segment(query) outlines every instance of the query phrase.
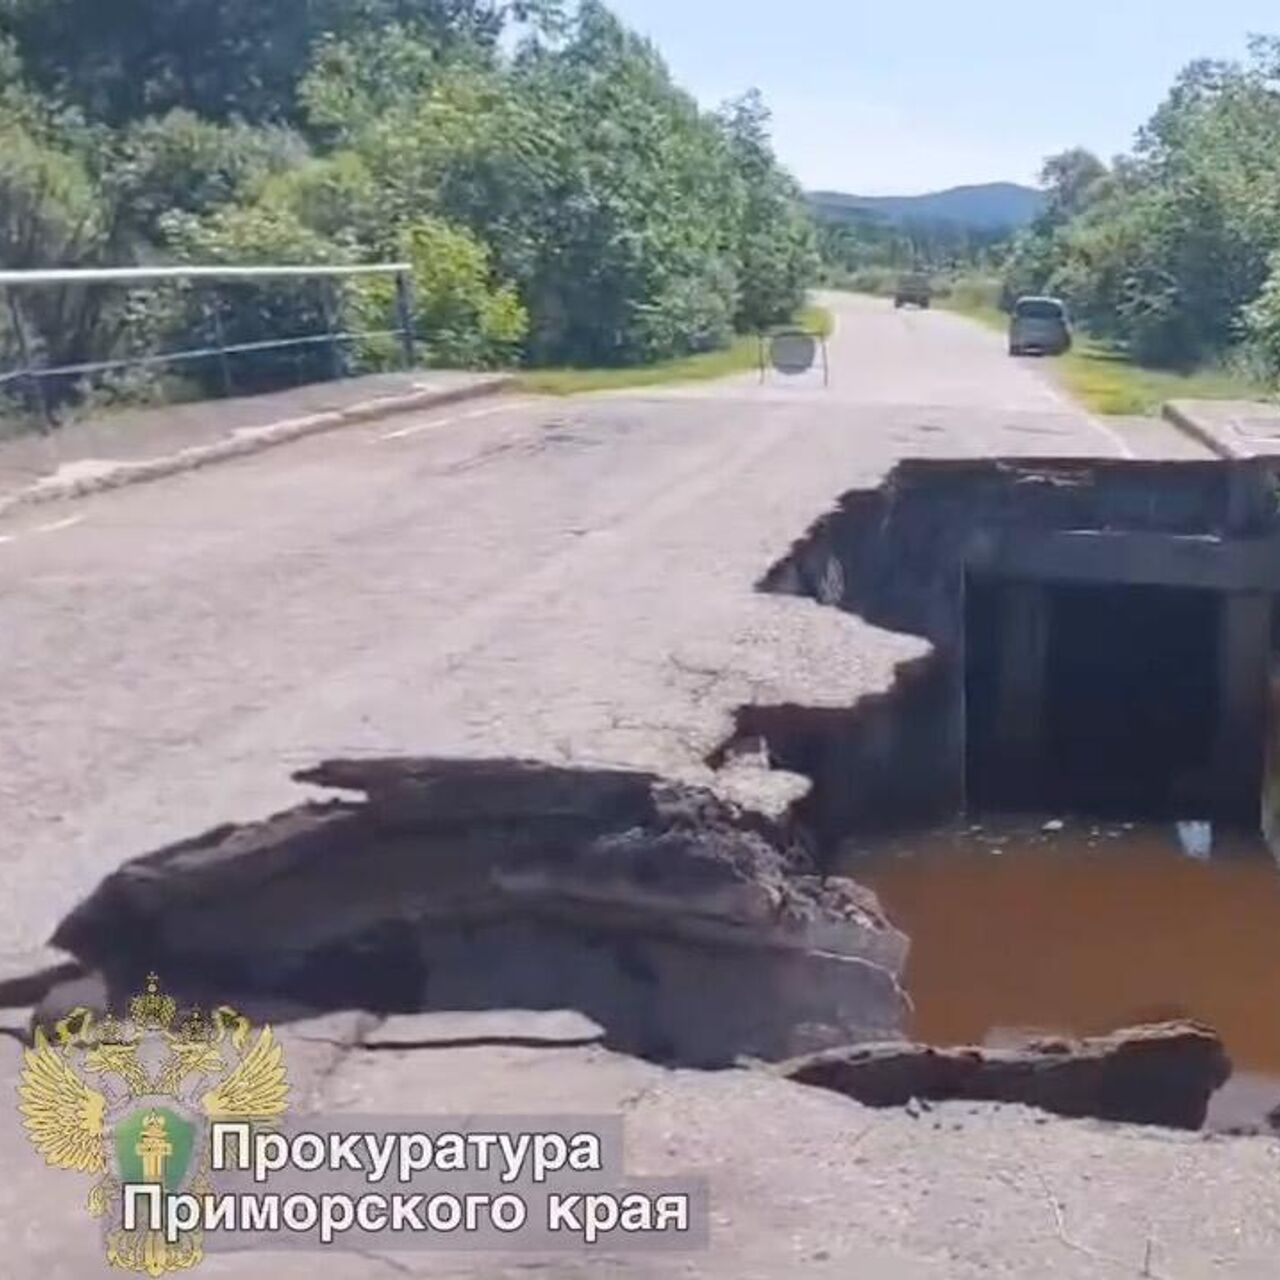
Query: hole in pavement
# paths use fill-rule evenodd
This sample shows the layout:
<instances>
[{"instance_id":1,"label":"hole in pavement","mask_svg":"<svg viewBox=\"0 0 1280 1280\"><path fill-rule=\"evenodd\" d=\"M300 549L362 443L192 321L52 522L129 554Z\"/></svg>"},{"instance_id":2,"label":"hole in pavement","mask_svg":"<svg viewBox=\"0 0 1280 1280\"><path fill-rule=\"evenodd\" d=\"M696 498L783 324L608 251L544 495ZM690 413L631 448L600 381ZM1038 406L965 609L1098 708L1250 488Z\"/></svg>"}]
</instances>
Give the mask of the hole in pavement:
<instances>
[{"instance_id":1,"label":"hole in pavement","mask_svg":"<svg viewBox=\"0 0 1280 1280\"><path fill-rule=\"evenodd\" d=\"M1218 1028L1244 1074L1215 1101L1217 1123L1262 1121L1261 1101L1280 1102L1280 967L1280 880L1265 840L1275 846L1279 716L1275 599L1280 587L1280 524L1275 473L1265 463L993 460L904 462L877 489L850 493L767 573L761 589L800 595L931 642L931 654L902 668L892 689L843 711L755 706L740 710L734 739L763 738L772 765L810 777L813 788L797 809L826 865L868 883L914 942L903 980L914 1002L912 1031L928 1043L1007 1042L1034 1030L1086 1035L1169 1016L1193 1016Z\"/></svg>"},{"instance_id":2,"label":"hole in pavement","mask_svg":"<svg viewBox=\"0 0 1280 1280\"><path fill-rule=\"evenodd\" d=\"M742 708L734 738L763 737L776 764L809 775L816 785L805 809L823 849L832 850L847 836L910 827L962 813L1059 811L1101 818L1203 821L1256 832L1262 824L1267 747L1276 714L1269 707L1276 594L1280 589L1280 526L1275 475L1261 464L1078 460L964 462L916 460L899 465L879 489L850 493L760 583L763 590L802 595L858 615L878 628L920 636L932 645L930 657L903 666L892 689L842 712L766 707Z\"/></svg>"},{"instance_id":3,"label":"hole in pavement","mask_svg":"<svg viewBox=\"0 0 1280 1280\"><path fill-rule=\"evenodd\" d=\"M882 889L892 915L918 936L906 973L914 1014L899 984L908 944L872 895L850 880L816 874L791 826L744 813L708 792L621 770L564 769L513 760L338 761L298 776L323 787L365 793L364 801L305 806L258 825L220 830L126 864L65 920L54 939L123 991L154 967L175 987L293 997L310 1007L384 1011L575 1008L597 1020L615 1049L700 1067L916 1034L937 1040L958 992L1000 992L983 968L1002 965L1022 991L1035 968L1056 969L1032 1012L1041 1028L1094 1031L1062 994L1092 972L1061 940L1088 938L1107 894L1130 909L1100 955L1114 1007L1083 997L1100 1024L1130 1022L1175 1009L1213 1020L1210 997L1183 982L1122 982L1127 946L1145 948L1148 931L1201 911L1218 882L1205 862L1152 912L1154 882L1117 897L1103 876L1045 893L1053 912L1033 937L1006 929L994 890L964 895L931 868L928 828L985 805L1028 813L1069 803L1072 815L1139 814L1256 833L1266 783L1277 525L1274 476L1257 465L1052 462L903 463L879 490L851 494L766 576L763 589L801 594L931 642L931 656L903 665L892 689L844 711L745 707L724 756L746 740L764 739L772 761L815 780L799 814L824 862ZM967 822L945 854L960 879L978 865L1020 868L1050 855L1045 826L1004 833L999 860ZM1026 1023L1026 1010L983 997L968 1009L970 1039ZM1186 1107L1161 1110L1198 1124L1198 1089L1218 1076L1200 1041ZM1214 994L1246 971L1240 947L1207 965ZM1100 718L1110 714L1125 747L1095 749ZM1114 1114L1095 1097L1084 1113ZM1198 825L1186 839L1201 852Z\"/></svg>"}]
</instances>

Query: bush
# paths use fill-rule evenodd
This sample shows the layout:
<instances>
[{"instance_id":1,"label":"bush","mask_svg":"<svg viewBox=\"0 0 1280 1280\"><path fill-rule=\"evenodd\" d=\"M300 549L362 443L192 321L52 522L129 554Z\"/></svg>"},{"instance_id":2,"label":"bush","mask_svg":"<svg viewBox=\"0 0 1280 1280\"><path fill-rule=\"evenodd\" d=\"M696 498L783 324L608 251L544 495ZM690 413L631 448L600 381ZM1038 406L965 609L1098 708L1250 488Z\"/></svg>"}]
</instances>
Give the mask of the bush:
<instances>
[{"instance_id":1,"label":"bush","mask_svg":"<svg viewBox=\"0 0 1280 1280\"><path fill-rule=\"evenodd\" d=\"M945 283L938 291L942 296L946 296L956 308L968 311L996 311L1005 309L1004 282L998 278L978 275L961 275Z\"/></svg>"},{"instance_id":2,"label":"bush","mask_svg":"<svg viewBox=\"0 0 1280 1280\"><path fill-rule=\"evenodd\" d=\"M1241 327L1245 340L1245 358L1249 365L1258 370L1269 380L1280 379L1280 252L1272 256L1270 273L1258 297L1243 311Z\"/></svg>"},{"instance_id":3,"label":"bush","mask_svg":"<svg viewBox=\"0 0 1280 1280\"><path fill-rule=\"evenodd\" d=\"M528 330L528 315L513 287L493 280L490 250L470 232L435 218L423 218L403 229L395 245L396 256L412 265L416 335L426 349L428 364L482 369L514 364ZM357 309L362 328L383 329L398 327L394 281L380 276L363 281L356 287ZM394 361L393 344L375 338L360 345L361 356L375 368Z\"/></svg>"},{"instance_id":4,"label":"bush","mask_svg":"<svg viewBox=\"0 0 1280 1280\"><path fill-rule=\"evenodd\" d=\"M69 150L53 146L29 130L15 126L0 128L0 263L11 269L36 269L53 265L73 267L93 264L102 251L109 217L82 159ZM108 344L95 344L95 337L103 318L106 301L101 290L53 287L25 290L18 300L37 359L47 365L66 365L99 358ZM0 357L9 368L19 360L7 310L0 318ZM56 399L72 389L49 383L45 387Z\"/></svg>"},{"instance_id":5,"label":"bush","mask_svg":"<svg viewBox=\"0 0 1280 1280\"><path fill-rule=\"evenodd\" d=\"M322 335L331 323L340 328L350 289L322 279L283 280L260 283L227 283L186 291L171 344L177 347L217 346L218 323L227 346ZM174 214L164 220L165 235L180 261L209 265L325 265L352 261L351 249L320 236L285 208L261 204L249 207L227 206L205 218ZM230 359L236 390L256 392L331 376L336 372L333 349L326 343L319 343L236 354ZM192 375L211 393L222 389L221 363L212 360L193 366Z\"/></svg>"},{"instance_id":6,"label":"bush","mask_svg":"<svg viewBox=\"0 0 1280 1280\"><path fill-rule=\"evenodd\" d=\"M878 296L892 296L896 290L899 271L886 267L867 267L848 274L846 287L853 291L871 294Z\"/></svg>"},{"instance_id":7,"label":"bush","mask_svg":"<svg viewBox=\"0 0 1280 1280\"><path fill-rule=\"evenodd\" d=\"M727 262L711 259L694 265L687 273L678 273L661 285L651 303L634 305L635 321L630 327L634 353L643 363L715 350L728 346L734 334L734 314L737 294L734 270Z\"/></svg>"}]
</instances>

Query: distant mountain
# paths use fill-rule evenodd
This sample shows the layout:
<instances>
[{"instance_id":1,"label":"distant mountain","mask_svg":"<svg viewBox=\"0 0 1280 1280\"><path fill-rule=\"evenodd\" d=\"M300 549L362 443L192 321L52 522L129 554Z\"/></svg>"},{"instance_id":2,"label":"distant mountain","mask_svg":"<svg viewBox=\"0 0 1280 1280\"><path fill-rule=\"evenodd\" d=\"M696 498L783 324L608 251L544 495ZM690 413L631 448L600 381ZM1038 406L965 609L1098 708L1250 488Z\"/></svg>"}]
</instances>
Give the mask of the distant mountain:
<instances>
[{"instance_id":1,"label":"distant mountain","mask_svg":"<svg viewBox=\"0 0 1280 1280\"><path fill-rule=\"evenodd\" d=\"M808 198L816 215L831 221L853 221L874 220L902 224L949 224L987 231L1015 230L1031 222L1043 206L1044 194L1034 189L1014 183L998 182L958 187L923 195L864 197L829 191L810 192Z\"/></svg>"}]
</instances>

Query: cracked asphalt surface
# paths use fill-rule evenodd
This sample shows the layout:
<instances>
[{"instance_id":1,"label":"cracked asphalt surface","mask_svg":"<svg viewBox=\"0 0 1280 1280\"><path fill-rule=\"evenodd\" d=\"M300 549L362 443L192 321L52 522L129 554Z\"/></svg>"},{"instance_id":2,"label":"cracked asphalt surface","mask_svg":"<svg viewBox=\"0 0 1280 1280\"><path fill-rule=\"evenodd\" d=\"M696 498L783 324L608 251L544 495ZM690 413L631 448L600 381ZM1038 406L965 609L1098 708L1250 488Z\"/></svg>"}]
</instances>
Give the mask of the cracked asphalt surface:
<instances>
[{"instance_id":1,"label":"cracked asphalt surface","mask_svg":"<svg viewBox=\"0 0 1280 1280\"><path fill-rule=\"evenodd\" d=\"M903 455L1117 454L1123 442L1065 400L1032 365L1007 360L1000 337L946 313L897 313L881 302L836 295L831 380L741 377L716 384L570 400L518 399L353 427L182 476L50 507L0 522L0 796L7 892L0 907L0 950L38 945L61 915L121 860L227 821L253 820L302 798L288 773L326 756L397 752L515 754L646 767L705 782L704 758L730 732L733 709L746 702L844 705L888 686L896 665L922 647L810 602L757 595L753 584L846 489L872 485Z\"/></svg>"},{"instance_id":2,"label":"cracked asphalt surface","mask_svg":"<svg viewBox=\"0 0 1280 1280\"><path fill-rule=\"evenodd\" d=\"M829 1093L748 1071L670 1071L598 1048L526 1047L367 1049L353 1014L288 1025L282 1033L295 1104L311 1114L401 1116L623 1116L626 1174L635 1177L706 1177L711 1193L711 1248L687 1255L611 1250L551 1255L417 1250L362 1253L266 1252L209 1255L197 1272L214 1280L370 1280L398 1274L429 1280L812 1280L1138 1280L1273 1280L1280 1235L1280 1148L1274 1140L1230 1138L1053 1119L1021 1107L950 1103L919 1110L873 1111ZM43 1167L28 1151L11 1107L0 1111L0 1220L10 1225L4 1274L14 1280L81 1280L106 1275L98 1229L83 1208L89 1177ZM13 1079L18 1056L13 1040L0 1040L0 1078Z\"/></svg>"},{"instance_id":3,"label":"cracked asphalt surface","mask_svg":"<svg viewBox=\"0 0 1280 1280\"><path fill-rule=\"evenodd\" d=\"M397 752L511 753L652 767L697 780L743 702L843 705L882 688L921 644L805 601L757 595L757 579L847 489L874 485L901 456L1118 454L1126 440L1066 402L1037 368L1006 359L1001 338L947 314L896 314L884 303L838 298L831 385L756 379L561 402L510 399L479 410L358 426L250 458L0 523L0 796L6 877L0 924L4 950L39 944L57 918L122 859L221 822L248 820L302 798L287 773L326 755ZM283 1034L298 1096L325 1110L475 1114L623 1111L633 1173L711 1175L714 1243L709 1255L558 1260L419 1254L364 1256L257 1255L209 1259L200 1273L235 1280L363 1280L394 1273L434 1278L579 1277L870 1280L1274 1276L1280 1229L1278 1144L1053 1121L1016 1108L942 1107L921 1116L881 1112L752 1072L671 1072L594 1048L365 1050L339 1019L316 1029L297 1022ZM105 1273L97 1228L84 1211L85 1180L34 1161L10 1105L0 1107L0 1218L7 1226L3 1272L17 1280L74 1280ZM17 1040L0 1036L0 1077L8 1094L20 1063ZM1154 427L1140 433L1142 453L1177 449Z\"/></svg>"}]
</instances>

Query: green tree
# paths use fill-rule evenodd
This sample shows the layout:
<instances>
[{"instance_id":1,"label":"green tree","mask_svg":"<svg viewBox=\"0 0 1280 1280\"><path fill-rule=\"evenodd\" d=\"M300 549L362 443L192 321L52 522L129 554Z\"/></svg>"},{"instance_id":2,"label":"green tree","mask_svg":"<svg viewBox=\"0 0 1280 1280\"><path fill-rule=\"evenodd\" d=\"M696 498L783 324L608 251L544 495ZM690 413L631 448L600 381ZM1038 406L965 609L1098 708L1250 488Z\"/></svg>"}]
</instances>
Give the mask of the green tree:
<instances>
[{"instance_id":1,"label":"green tree","mask_svg":"<svg viewBox=\"0 0 1280 1280\"><path fill-rule=\"evenodd\" d=\"M1245 64L1201 60L1186 68L1140 135L1134 155L1120 159L1107 174L1087 152L1069 152L1045 164L1051 199L1044 219L1019 245L1007 273L1010 291L1031 286L1062 292L1094 330L1119 342L1144 362L1181 367L1224 357L1250 325L1245 310L1267 282L1273 254L1280 246L1280 97L1276 85L1280 57L1275 39L1257 38Z\"/></svg>"},{"instance_id":2,"label":"green tree","mask_svg":"<svg viewBox=\"0 0 1280 1280\"><path fill-rule=\"evenodd\" d=\"M44 91L82 106L93 117L113 125L182 107L212 119L282 120L296 117L296 88L321 38L350 36L398 23L429 45L493 48L506 26L515 20L554 24L559 5L548 0L194 0L1 0L0 33L12 36L34 82Z\"/></svg>"},{"instance_id":3,"label":"green tree","mask_svg":"<svg viewBox=\"0 0 1280 1280\"><path fill-rule=\"evenodd\" d=\"M499 367L513 363L528 329L528 317L514 289L493 280L490 250L466 230L450 226L439 219L423 218L403 228L395 246L397 259L412 263L416 336L426 349L430 364L465 367ZM362 286L358 311L369 327L388 328L397 323L393 282L378 278ZM384 360L396 358L385 343L369 349Z\"/></svg>"},{"instance_id":4,"label":"green tree","mask_svg":"<svg viewBox=\"0 0 1280 1280\"><path fill-rule=\"evenodd\" d=\"M625 363L706 349L728 342L748 288L756 314L789 315L813 268L811 232L793 185L780 174L761 131L735 134L676 87L653 47L628 31L601 5L588 0L558 38L529 41L508 70L468 56L439 61L422 55L404 29L390 29L373 39L326 46L301 91L321 127L361 158L379 193L379 206L392 224L405 225L429 210L491 246L496 275L515 284L531 318L526 352L535 363Z\"/></svg>"},{"instance_id":5,"label":"green tree","mask_svg":"<svg viewBox=\"0 0 1280 1280\"><path fill-rule=\"evenodd\" d=\"M778 166L769 138L770 115L759 92L753 90L725 108L721 116L742 193L735 254L741 286L735 322L743 329L760 329L786 321L799 309L818 270L817 245L813 226L797 184Z\"/></svg>"},{"instance_id":6,"label":"green tree","mask_svg":"<svg viewBox=\"0 0 1280 1280\"><path fill-rule=\"evenodd\" d=\"M1037 223L1041 228L1052 229L1083 213L1097 193L1108 174L1107 167L1091 152L1082 148L1073 148L1045 159L1040 175L1040 184L1046 191L1045 207Z\"/></svg>"},{"instance_id":7,"label":"green tree","mask_svg":"<svg viewBox=\"0 0 1280 1280\"><path fill-rule=\"evenodd\" d=\"M585 0L569 15L559 0L170 0L0 0L0 113L14 141L8 156L11 213L5 235L36 264L164 259L209 263L364 261L409 255L419 266L420 325L433 359L452 361L623 364L711 349L730 342L735 328L769 324L792 315L816 269L814 234L799 191L772 154L764 105L752 95L713 116L676 85L655 48L622 25L599 0ZM386 312L385 295L279 283L182 296L130 304L125 325L103 312L83 330L83 350L110 355L122 329L187 345L213 342L219 325L232 344L295 338L324 327L347 305ZM324 343L236 357L239 382L257 387L324 372L332 355ZM220 376L216 362L197 373L208 384Z\"/></svg>"},{"instance_id":8,"label":"green tree","mask_svg":"<svg viewBox=\"0 0 1280 1280\"><path fill-rule=\"evenodd\" d=\"M174 346L246 345L263 342L313 339L339 326L349 300L343 287L330 281L281 279L261 283L233 282L186 291L171 321ZM202 265L332 265L351 261L350 252L314 231L283 206L260 204L249 206L226 205L205 217L175 212L162 222L165 241L175 259ZM300 345L236 354L231 365L237 391L263 390L292 382L323 379L335 373L336 349L324 341L307 341ZM192 373L209 392L223 391L223 366L212 358L193 367Z\"/></svg>"},{"instance_id":9,"label":"green tree","mask_svg":"<svg viewBox=\"0 0 1280 1280\"><path fill-rule=\"evenodd\" d=\"M201 214L251 197L271 175L292 172L307 160L308 149L301 137L282 127L254 128L239 122L222 126L183 109L176 109L164 116L144 119L114 134L95 159L96 176L112 214L114 240L121 256L131 256L160 241L162 218L173 213Z\"/></svg>"},{"instance_id":10,"label":"green tree","mask_svg":"<svg viewBox=\"0 0 1280 1280\"><path fill-rule=\"evenodd\" d=\"M1244 310L1242 317L1242 331L1256 364L1272 379L1280 379L1280 253L1272 254L1270 273L1258 295Z\"/></svg>"}]
</instances>

